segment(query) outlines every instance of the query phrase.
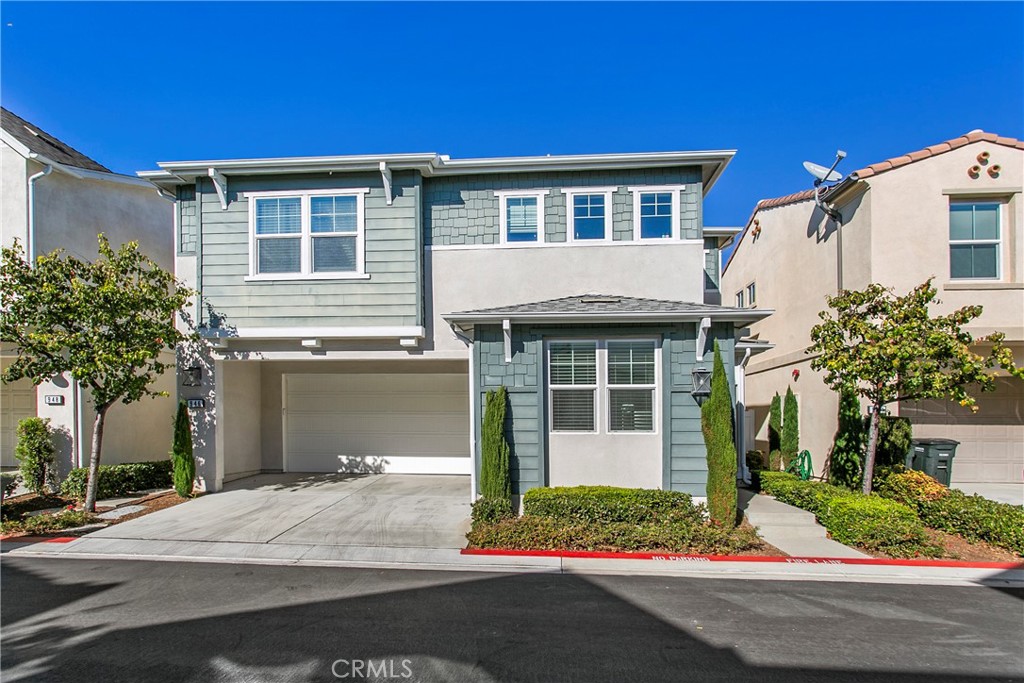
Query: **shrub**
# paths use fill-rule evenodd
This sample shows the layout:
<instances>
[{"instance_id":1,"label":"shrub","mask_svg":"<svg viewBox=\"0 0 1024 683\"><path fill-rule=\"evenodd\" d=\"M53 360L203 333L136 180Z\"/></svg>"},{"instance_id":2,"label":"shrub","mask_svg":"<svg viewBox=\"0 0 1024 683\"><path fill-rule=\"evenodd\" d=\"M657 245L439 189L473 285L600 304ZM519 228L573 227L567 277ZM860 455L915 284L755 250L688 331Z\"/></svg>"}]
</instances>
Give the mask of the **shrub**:
<instances>
[{"instance_id":1,"label":"shrub","mask_svg":"<svg viewBox=\"0 0 1024 683\"><path fill-rule=\"evenodd\" d=\"M777 471L781 469L782 458L781 453L782 409L781 398L777 392L773 397L770 404L768 430L769 454L769 464L768 469L772 471Z\"/></svg>"},{"instance_id":2,"label":"shrub","mask_svg":"<svg viewBox=\"0 0 1024 683\"><path fill-rule=\"evenodd\" d=\"M191 425L187 406L184 401L180 401L178 407L175 419L171 456L173 465L173 484L178 495L184 498L192 495L195 477L195 463L191 431Z\"/></svg>"},{"instance_id":3,"label":"shrub","mask_svg":"<svg viewBox=\"0 0 1024 683\"><path fill-rule=\"evenodd\" d=\"M510 500L505 499L487 498L480 498L472 504L471 516L473 529L482 524L493 524L505 519L515 517Z\"/></svg>"},{"instance_id":4,"label":"shrub","mask_svg":"<svg viewBox=\"0 0 1024 683\"><path fill-rule=\"evenodd\" d=\"M17 443L14 456L18 459L22 479L26 487L34 493L41 494L47 492L54 476L55 450L53 439L53 431L49 424L49 418L29 417L20 421L17 427Z\"/></svg>"},{"instance_id":5,"label":"shrub","mask_svg":"<svg viewBox=\"0 0 1024 683\"><path fill-rule=\"evenodd\" d=\"M97 494L97 498L107 498L124 495L143 490L169 487L172 483L172 464L170 460L150 462L130 463L115 465L103 465L99 466ZM88 476L88 468L83 467L72 470L61 486L61 494L67 497L84 501Z\"/></svg>"},{"instance_id":6,"label":"shrub","mask_svg":"<svg viewBox=\"0 0 1024 683\"><path fill-rule=\"evenodd\" d=\"M663 523L679 523L693 526L704 524L704 506L694 505L690 495L680 492L646 489L635 489L604 486L576 486L578 487L532 488L522 497L525 515L573 523L600 525L616 523L634 524Z\"/></svg>"},{"instance_id":7,"label":"shrub","mask_svg":"<svg viewBox=\"0 0 1024 683\"><path fill-rule=\"evenodd\" d=\"M487 392L482 431L482 450L480 484L480 493L484 498L495 499L505 499L511 501L510 448L504 433L507 404L507 389L502 386L495 390Z\"/></svg>"},{"instance_id":8,"label":"shrub","mask_svg":"<svg viewBox=\"0 0 1024 683\"><path fill-rule=\"evenodd\" d=\"M934 555L938 550L928 542L923 526L914 511L908 507L894 501L870 495L849 494L827 500L816 515L829 532L833 539L841 543L858 545L869 550L897 557L912 557L920 555Z\"/></svg>"},{"instance_id":9,"label":"shrub","mask_svg":"<svg viewBox=\"0 0 1024 683\"><path fill-rule=\"evenodd\" d=\"M20 474L16 472L4 472L0 474L0 502L11 495L21 482Z\"/></svg>"},{"instance_id":10,"label":"shrub","mask_svg":"<svg viewBox=\"0 0 1024 683\"><path fill-rule=\"evenodd\" d=\"M959 535L970 541L982 541L1024 556L1024 508L987 499L977 495L969 496L957 490L950 490L948 495L936 499L919 501L918 514L923 522L930 527Z\"/></svg>"},{"instance_id":11,"label":"shrub","mask_svg":"<svg viewBox=\"0 0 1024 683\"><path fill-rule=\"evenodd\" d=\"M706 448L706 455L708 472L706 489L710 516L715 523L727 527L735 527L737 515L737 456L735 447L733 425L733 403L729 387L729 381L725 371L718 342L714 343L714 356L710 396L701 407L702 432Z\"/></svg>"},{"instance_id":12,"label":"shrub","mask_svg":"<svg viewBox=\"0 0 1024 683\"><path fill-rule=\"evenodd\" d=\"M912 447L912 425L909 419L895 416L880 415L878 442L875 459L875 467L891 467L905 464L905 457ZM866 434L868 428L870 415L864 418L864 429Z\"/></svg>"},{"instance_id":13,"label":"shrub","mask_svg":"<svg viewBox=\"0 0 1024 683\"><path fill-rule=\"evenodd\" d=\"M26 518L22 523L23 530L30 533L42 533L82 526L96 521L96 516L86 512L73 510L66 510L58 513L38 515Z\"/></svg>"},{"instance_id":14,"label":"shrub","mask_svg":"<svg viewBox=\"0 0 1024 683\"><path fill-rule=\"evenodd\" d=\"M745 460L748 470L753 471L760 471L765 469L766 465L764 453L761 450L754 449L746 451Z\"/></svg>"},{"instance_id":15,"label":"shrub","mask_svg":"<svg viewBox=\"0 0 1024 683\"><path fill-rule=\"evenodd\" d=\"M851 388L844 388L840 393L838 417L838 428L830 455L828 477L829 483L852 490L860 490L863 476L863 456L865 444L865 433L860 408L860 402L857 392Z\"/></svg>"},{"instance_id":16,"label":"shrub","mask_svg":"<svg viewBox=\"0 0 1024 683\"><path fill-rule=\"evenodd\" d=\"M911 470L905 470L900 472L893 472L878 478L878 483L874 489L880 496L894 500L915 509L921 502L939 499L948 496L950 492L948 488L933 478L923 472Z\"/></svg>"},{"instance_id":17,"label":"shrub","mask_svg":"<svg viewBox=\"0 0 1024 683\"><path fill-rule=\"evenodd\" d=\"M781 445L782 467L787 470L796 458L799 450L798 404L792 389L788 387L784 401Z\"/></svg>"}]
</instances>

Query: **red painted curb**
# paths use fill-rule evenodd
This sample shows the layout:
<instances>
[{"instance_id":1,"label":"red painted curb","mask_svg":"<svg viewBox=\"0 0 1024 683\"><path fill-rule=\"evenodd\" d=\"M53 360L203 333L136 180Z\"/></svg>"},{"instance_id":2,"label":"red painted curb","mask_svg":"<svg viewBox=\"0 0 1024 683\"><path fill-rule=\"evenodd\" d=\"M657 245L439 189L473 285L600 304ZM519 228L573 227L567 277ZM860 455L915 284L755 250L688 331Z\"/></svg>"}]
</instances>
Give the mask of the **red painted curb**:
<instances>
[{"instance_id":1,"label":"red painted curb","mask_svg":"<svg viewBox=\"0 0 1024 683\"><path fill-rule=\"evenodd\" d=\"M0 538L0 542L39 543L67 543L78 539L78 537L55 537L33 536L5 536Z\"/></svg>"},{"instance_id":2,"label":"red painted curb","mask_svg":"<svg viewBox=\"0 0 1024 683\"><path fill-rule=\"evenodd\" d=\"M971 568L982 569L1024 569L1024 563L1000 562L967 562L951 560L851 558L793 557L763 556L726 556L692 555L671 553L540 550L468 549L461 549L461 555L538 557L558 557L592 559L623 559L702 563L709 562L733 562L766 563L845 565L890 566Z\"/></svg>"}]
</instances>

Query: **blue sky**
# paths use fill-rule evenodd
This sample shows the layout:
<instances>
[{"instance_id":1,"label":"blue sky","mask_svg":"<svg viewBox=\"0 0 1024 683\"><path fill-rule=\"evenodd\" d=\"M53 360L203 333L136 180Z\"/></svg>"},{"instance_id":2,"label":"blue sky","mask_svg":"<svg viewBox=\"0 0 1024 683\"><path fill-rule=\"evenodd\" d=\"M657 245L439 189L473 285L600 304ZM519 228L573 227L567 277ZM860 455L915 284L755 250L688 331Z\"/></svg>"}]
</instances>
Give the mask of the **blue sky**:
<instances>
[{"instance_id":1,"label":"blue sky","mask_svg":"<svg viewBox=\"0 0 1024 683\"><path fill-rule=\"evenodd\" d=\"M2 3L2 103L7 107L120 173L153 168L156 161L205 158L434 151L456 157L735 148L740 152L707 200L704 219L708 225L741 225L757 200L810 187L802 160L829 163L838 147L850 154L839 170L850 170L978 129L1024 138L1024 3L950 3L487 4L223 3Z\"/></svg>"}]
</instances>

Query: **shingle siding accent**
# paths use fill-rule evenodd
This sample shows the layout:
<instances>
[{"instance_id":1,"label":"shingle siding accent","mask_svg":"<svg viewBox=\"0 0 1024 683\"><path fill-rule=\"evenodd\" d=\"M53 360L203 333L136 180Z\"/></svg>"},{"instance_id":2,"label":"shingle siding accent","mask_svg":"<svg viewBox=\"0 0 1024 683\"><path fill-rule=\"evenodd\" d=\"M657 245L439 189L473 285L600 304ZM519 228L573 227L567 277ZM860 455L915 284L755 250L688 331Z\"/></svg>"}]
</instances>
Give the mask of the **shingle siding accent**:
<instances>
[{"instance_id":1,"label":"shingle siding accent","mask_svg":"<svg viewBox=\"0 0 1024 683\"><path fill-rule=\"evenodd\" d=\"M424 227L426 244L434 246L498 244L500 203L495 190L548 189L550 193L544 197L545 242L566 242L567 222L566 197L561 188L596 187L619 187L613 196L613 240L629 240L633 238L633 198L626 188L645 185L687 185L681 194L680 211L680 234L685 239L700 238L702 210L702 188L700 167L679 167L661 169L546 173L502 174L432 178L424 179Z\"/></svg>"},{"instance_id":2,"label":"shingle siding accent","mask_svg":"<svg viewBox=\"0 0 1024 683\"><path fill-rule=\"evenodd\" d=\"M178 238L178 255L192 255L196 254L197 242L198 224L195 186L180 186L177 190L177 204L179 233Z\"/></svg>"},{"instance_id":3,"label":"shingle siding accent","mask_svg":"<svg viewBox=\"0 0 1024 683\"><path fill-rule=\"evenodd\" d=\"M704 288L707 290L718 290L720 285L719 258L719 249L717 239L713 238L704 238L705 260L705 280Z\"/></svg>"}]
</instances>

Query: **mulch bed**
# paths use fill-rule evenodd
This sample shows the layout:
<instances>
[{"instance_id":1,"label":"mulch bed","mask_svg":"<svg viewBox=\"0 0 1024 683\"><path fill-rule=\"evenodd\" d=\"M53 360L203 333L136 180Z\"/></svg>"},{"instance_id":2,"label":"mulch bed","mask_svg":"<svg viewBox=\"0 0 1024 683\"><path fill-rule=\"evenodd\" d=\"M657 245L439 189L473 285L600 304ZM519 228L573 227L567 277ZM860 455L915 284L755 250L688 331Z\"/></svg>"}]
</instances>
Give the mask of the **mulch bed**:
<instances>
[{"instance_id":1,"label":"mulch bed","mask_svg":"<svg viewBox=\"0 0 1024 683\"><path fill-rule=\"evenodd\" d=\"M111 520L109 520L109 525L114 525L127 521L164 509L186 502L192 499L180 497L174 490L167 492L157 493L129 503L132 505L141 505L146 507L146 510L140 511Z\"/></svg>"},{"instance_id":2,"label":"mulch bed","mask_svg":"<svg viewBox=\"0 0 1024 683\"><path fill-rule=\"evenodd\" d=\"M1010 551L990 545L982 541L971 542L960 536L929 528L925 528L925 532L930 540L944 549L938 559L956 560L967 562L1013 562L1024 563L1024 558ZM883 559L892 559L888 555L862 548L857 548L870 556Z\"/></svg>"},{"instance_id":3,"label":"mulch bed","mask_svg":"<svg viewBox=\"0 0 1024 683\"><path fill-rule=\"evenodd\" d=\"M5 498L2 505L2 519L20 519L25 513L52 508L63 508L70 504L75 504L73 500L64 498L56 494L48 494L42 495L34 493L27 493L21 495Z\"/></svg>"}]
</instances>

